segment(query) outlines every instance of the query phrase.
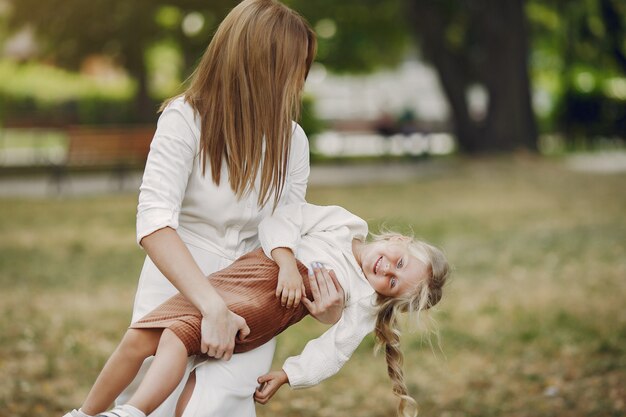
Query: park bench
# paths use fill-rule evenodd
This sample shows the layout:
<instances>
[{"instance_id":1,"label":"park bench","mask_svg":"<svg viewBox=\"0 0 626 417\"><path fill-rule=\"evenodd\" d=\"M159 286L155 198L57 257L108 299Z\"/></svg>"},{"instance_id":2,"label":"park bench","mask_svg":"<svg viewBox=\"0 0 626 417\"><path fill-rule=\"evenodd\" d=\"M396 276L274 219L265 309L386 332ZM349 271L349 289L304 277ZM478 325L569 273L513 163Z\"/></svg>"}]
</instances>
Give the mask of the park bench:
<instances>
[{"instance_id":1,"label":"park bench","mask_svg":"<svg viewBox=\"0 0 626 417\"><path fill-rule=\"evenodd\" d=\"M67 152L63 162L53 165L52 171L53 179L59 188L69 172L85 172L89 171L110 172L117 178L119 186L123 185L124 177L133 170L144 168L155 128L154 126L126 126L122 127L94 126L71 126L66 129L68 139Z\"/></svg>"}]
</instances>

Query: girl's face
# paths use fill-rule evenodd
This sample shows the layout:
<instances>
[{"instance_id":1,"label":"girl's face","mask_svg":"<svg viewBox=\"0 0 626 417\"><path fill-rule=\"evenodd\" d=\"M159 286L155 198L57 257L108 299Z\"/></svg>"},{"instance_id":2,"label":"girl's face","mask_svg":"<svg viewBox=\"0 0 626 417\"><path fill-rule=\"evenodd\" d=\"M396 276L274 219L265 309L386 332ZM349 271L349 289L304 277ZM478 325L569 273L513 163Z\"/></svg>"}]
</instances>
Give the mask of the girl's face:
<instances>
[{"instance_id":1,"label":"girl's face","mask_svg":"<svg viewBox=\"0 0 626 417\"><path fill-rule=\"evenodd\" d=\"M399 238L392 239L369 243L364 246L361 252L361 267L365 276L375 291L383 296L396 297L412 293L419 284L428 278L428 266L410 254L406 240Z\"/></svg>"}]
</instances>

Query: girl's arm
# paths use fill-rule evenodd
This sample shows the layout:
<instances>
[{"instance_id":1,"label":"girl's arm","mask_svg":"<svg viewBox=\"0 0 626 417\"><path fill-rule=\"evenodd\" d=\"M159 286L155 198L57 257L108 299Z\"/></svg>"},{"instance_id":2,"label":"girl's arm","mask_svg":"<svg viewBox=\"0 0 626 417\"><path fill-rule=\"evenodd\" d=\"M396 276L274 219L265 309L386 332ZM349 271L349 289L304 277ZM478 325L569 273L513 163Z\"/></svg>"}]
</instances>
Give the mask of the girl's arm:
<instances>
[{"instance_id":1,"label":"girl's arm","mask_svg":"<svg viewBox=\"0 0 626 417\"><path fill-rule=\"evenodd\" d=\"M327 324L336 324L340 318L343 308L344 292L339 284L333 271L327 271L323 268L314 268L315 274L309 274L310 286L314 299L313 303L306 298L301 299L311 315L321 322ZM254 395L254 400L261 404L266 404L280 388L284 384L289 382L287 374L282 370L270 372L257 378L259 385Z\"/></svg>"},{"instance_id":2,"label":"girl's arm","mask_svg":"<svg viewBox=\"0 0 626 417\"><path fill-rule=\"evenodd\" d=\"M278 247L272 250L271 254L273 259L279 267L279 271L276 292L276 297L280 299L281 305L288 308L297 307L300 303L302 296L305 295L305 289L302 277L300 274L294 254L290 249Z\"/></svg>"},{"instance_id":3,"label":"girl's arm","mask_svg":"<svg viewBox=\"0 0 626 417\"><path fill-rule=\"evenodd\" d=\"M275 248L288 248L297 256L297 250L302 236L310 233L336 230L342 228L349 229L353 235L365 238L367 234L367 223L363 220L344 209L337 206L317 206L306 203L291 203L277 208L273 214L262 221L259 226L259 239L266 256L271 257ZM336 276L323 268L317 268L315 272L318 284L311 282L311 287L315 301L315 305L303 299L305 306L316 319L327 324L334 324L340 319L345 301L343 290L336 281ZM314 292L319 289L318 294Z\"/></svg>"},{"instance_id":4,"label":"girl's arm","mask_svg":"<svg viewBox=\"0 0 626 417\"><path fill-rule=\"evenodd\" d=\"M175 231L167 226L143 238L141 243L148 255L159 269L170 281L202 314L202 332L201 351L209 356L229 360L233 352L237 335L242 340L251 332L244 319L229 310L224 302L206 278L196 263L186 246Z\"/></svg>"},{"instance_id":5,"label":"girl's arm","mask_svg":"<svg viewBox=\"0 0 626 417\"><path fill-rule=\"evenodd\" d=\"M367 297L346 307L340 321L329 329L319 338L309 341L300 355L288 358L284 364L281 371L269 373L260 377L259 381L266 382L255 394L255 400L267 402L284 383L289 383L291 387L296 389L309 387L315 385L337 373L348 360L365 336L375 329L375 312L371 306L372 300Z\"/></svg>"},{"instance_id":6,"label":"girl's arm","mask_svg":"<svg viewBox=\"0 0 626 417\"><path fill-rule=\"evenodd\" d=\"M255 401L261 404L265 404L269 401L282 385L289 382L287 374L282 370L270 372L256 379L260 386L255 390L254 399Z\"/></svg>"},{"instance_id":7,"label":"girl's arm","mask_svg":"<svg viewBox=\"0 0 626 417\"><path fill-rule=\"evenodd\" d=\"M278 207L272 215L263 219L259 226L259 239L266 256L271 257L272 250L278 247L289 248L298 257L297 250L302 236L311 233L329 231L344 228L350 229L353 235L365 238L367 234L367 222L339 206L318 206L307 203L294 203Z\"/></svg>"},{"instance_id":8,"label":"girl's arm","mask_svg":"<svg viewBox=\"0 0 626 417\"><path fill-rule=\"evenodd\" d=\"M281 200L279 206L300 203L304 203L310 169L308 138L303 130L297 123L293 122L292 129L291 148L289 158L289 172L287 176L285 185L288 192ZM305 291L296 263L293 251L284 247L276 247L266 253L277 263L280 269L276 294L280 299L282 305L288 308L298 306Z\"/></svg>"}]
</instances>

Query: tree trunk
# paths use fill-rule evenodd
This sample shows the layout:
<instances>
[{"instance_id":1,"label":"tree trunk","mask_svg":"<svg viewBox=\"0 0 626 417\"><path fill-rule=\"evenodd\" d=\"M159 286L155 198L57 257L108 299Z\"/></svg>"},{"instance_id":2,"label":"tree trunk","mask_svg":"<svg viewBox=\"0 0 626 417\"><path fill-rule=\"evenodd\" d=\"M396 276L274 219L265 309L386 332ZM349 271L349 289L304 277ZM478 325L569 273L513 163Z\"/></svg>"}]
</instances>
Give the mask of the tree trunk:
<instances>
[{"instance_id":1,"label":"tree trunk","mask_svg":"<svg viewBox=\"0 0 626 417\"><path fill-rule=\"evenodd\" d=\"M416 36L422 40L421 45L423 53L432 63L435 67L442 87L450 105L454 132L461 151L471 153L477 147L480 140L480 127L473 123L469 115L465 94L467 86L467 81L464 73L461 69L459 57L448 51L445 42L445 20L438 5L417 0L410 0L409 5L409 16Z\"/></svg>"},{"instance_id":2,"label":"tree trunk","mask_svg":"<svg viewBox=\"0 0 626 417\"><path fill-rule=\"evenodd\" d=\"M150 123L155 121L157 117L157 107L150 97L148 86L148 76L146 67L143 64L141 70L136 73L136 77L138 85L137 94L135 98L135 107L138 120L142 123Z\"/></svg>"},{"instance_id":3,"label":"tree trunk","mask_svg":"<svg viewBox=\"0 0 626 417\"><path fill-rule=\"evenodd\" d=\"M460 151L466 153L477 153L510 151L521 148L533 151L537 150L536 127L531 104L527 57L528 53L527 32L522 0L479 0L475 2L466 1L455 3L455 7L462 7L461 13L468 14L475 27L471 28L477 33L475 44L468 45L461 51L454 51L447 42L446 34L451 18L445 14L441 0L409 0L409 17L426 58L430 60L437 70L443 89L451 108L454 128ZM484 121L473 120L469 115L466 91L472 81L481 81L486 88L489 96L487 114ZM479 58L475 60L477 49Z\"/></svg>"},{"instance_id":4,"label":"tree trunk","mask_svg":"<svg viewBox=\"0 0 626 417\"><path fill-rule=\"evenodd\" d=\"M626 73L626 55L623 51L623 41L625 37L624 28L619 11L613 1L609 0L601 0L600 5L601 15L605 26L609 44L615 60L622 70L622 72Z\"/></svg>"},{"instance_id":5,"label":"tree trunk","mask_svg":"<svg viewBox=\"0 0 626 417\"><path fill-rule=\"evenodd\" d=\"M482 15L490 17L483 19L481 27L485 36L482 39L486 49L487 65L480 66L486 70L482 76L489 95L489 101L482 148L478 151L511 151L522 148L533 151L537 151L537 137L536 124L532 108L528 67L528 33L524 13L523 0L490 0L489 9Z\"/></svg>"},{"instance_id":6,"label":"tree trunk","mask_svg":"<svg viewBox=\"0 0 626 417\"><path fill-rule=\"evenodd\" d=\"M129 72L135 79L137 83L137 91L134 100L134 110L136 120L140 123L152 123L156 121L157 117L157 106L151 99L149 93L147 67L145 62L143 49L127 53L127 67Z\"/></svg>"}]
</instances>

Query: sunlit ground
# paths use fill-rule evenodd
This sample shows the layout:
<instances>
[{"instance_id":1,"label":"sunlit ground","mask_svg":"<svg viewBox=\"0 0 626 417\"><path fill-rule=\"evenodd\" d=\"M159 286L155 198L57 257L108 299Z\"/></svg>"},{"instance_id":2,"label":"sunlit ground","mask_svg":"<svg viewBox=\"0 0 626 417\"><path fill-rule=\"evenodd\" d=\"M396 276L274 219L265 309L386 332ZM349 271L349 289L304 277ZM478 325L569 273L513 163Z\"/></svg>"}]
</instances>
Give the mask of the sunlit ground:
<instances>
[{"instance_id":1,"label":"sunlit ground","mask_svg":"<svg viewBox=\"0 0 626 417\"><path fill-rule=\"evenodd\" d=\"M405 232L410 226L416 234L444 248L455 270L434 317L441 338L418 331L404 336L405 370L410 391L420 403L422 416L623 416L626 412L626 310L623 305L626 292L626 212L625 173L603 174L571 171L559 160L491 159L453 163L445 171L406 184L309 189L308 200L320 204L340 204L367 219L374 230L382 221ZM0 404L0 416L56 416L79 404L128 323L134 290L144 254L134 243L135 196L39 200L3 200L0 204ZM258 408L259 416L391 416L395 407L382 356L372 356L373 339L367 339L339 375L310 390L294 391L284 387L268 405ZM275 367L324 328L309 320L280 336Z\"/></svg>"}]
</instances>

